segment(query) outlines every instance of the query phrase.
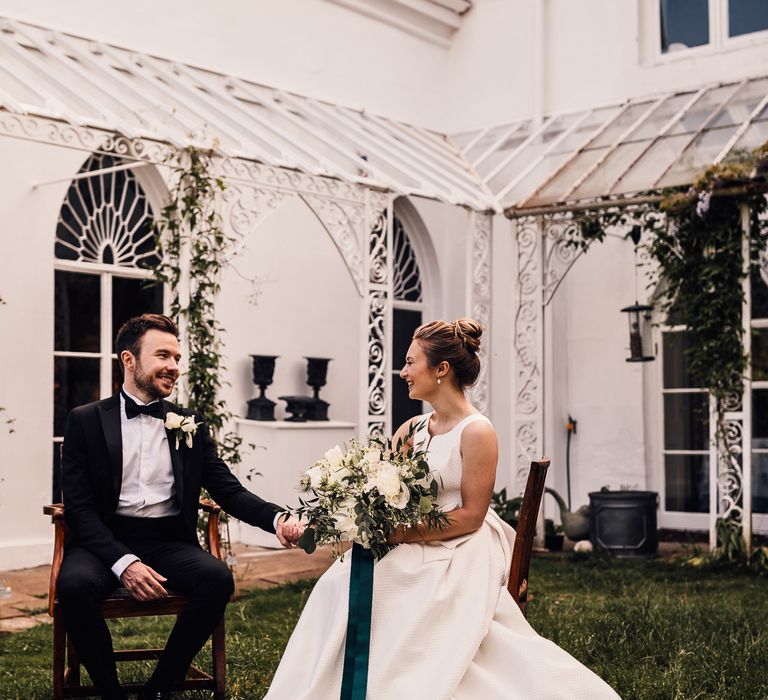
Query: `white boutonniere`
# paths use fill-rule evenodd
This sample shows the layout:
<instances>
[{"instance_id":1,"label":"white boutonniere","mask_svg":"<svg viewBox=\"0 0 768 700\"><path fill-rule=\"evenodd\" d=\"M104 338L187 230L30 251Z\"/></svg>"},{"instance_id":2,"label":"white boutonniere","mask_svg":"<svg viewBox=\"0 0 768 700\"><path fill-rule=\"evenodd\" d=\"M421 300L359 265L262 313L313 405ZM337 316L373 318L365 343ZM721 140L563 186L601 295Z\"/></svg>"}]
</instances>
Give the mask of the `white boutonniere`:
<instances>
[{"instance_id":1,"label":"white boutonniere","mask_svg":"<svg viewBox=\"0 0 768 700\"><path fill-rule=\"evenodd\" d=\"M180 415L174 412L167 412L164 427L173 432L176 438L176 448L178 451L182 438L188 449L192 447L194 437L200 424L195 422L193 416L186 416Z\"/></svg>"}]
</instances>

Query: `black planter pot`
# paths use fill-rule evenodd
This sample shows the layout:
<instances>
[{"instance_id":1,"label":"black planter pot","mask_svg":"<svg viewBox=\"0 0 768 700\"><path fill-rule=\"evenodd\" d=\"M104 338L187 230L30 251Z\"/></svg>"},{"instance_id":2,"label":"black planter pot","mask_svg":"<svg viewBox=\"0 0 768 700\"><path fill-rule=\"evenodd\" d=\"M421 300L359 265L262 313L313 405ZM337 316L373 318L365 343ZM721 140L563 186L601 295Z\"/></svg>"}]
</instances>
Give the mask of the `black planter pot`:
<instances>
[{"instance_id":1,"label":"black planter pot","mask_svg":"<svg viewBox=\"0 0 768 700\"><path fill-rule=\"evenodd\" d=\"M657 521L658 493L651 491L608 491L608 492L590 492L590 539L596 551L602 551L618 557L655 557L658 549Z\"/></svg>"}]
</instances>

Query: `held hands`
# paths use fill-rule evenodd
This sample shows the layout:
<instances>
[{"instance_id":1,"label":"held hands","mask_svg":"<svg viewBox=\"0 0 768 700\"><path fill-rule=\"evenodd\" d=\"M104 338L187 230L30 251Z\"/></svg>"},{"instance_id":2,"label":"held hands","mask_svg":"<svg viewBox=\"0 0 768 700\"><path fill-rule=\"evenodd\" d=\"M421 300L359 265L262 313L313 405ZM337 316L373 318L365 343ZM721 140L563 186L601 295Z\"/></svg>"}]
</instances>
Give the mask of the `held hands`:
<instances>
[{"instance_id":1,"label":"held hands","mask_svg":"<svg viewBox=\"0 0 768 700\"><path fill-rule=\"evenodd\" d=\"M121 576L122 585L129 591L134 598L140 601L146 601L158 599L167 596L167 592L162 584L168 580L146 564L139 561L134 561L126 568Z\"/></svg>"},{"instance_id":2,"label":"held hands","mask_svg":"<svg viewBox=\"0 0 768 700\"><path fill-rule=\"evenodd\" d=\"M292 516L280 517L276 527L276 535L282 546L289 549L295 547L300 537L304 530L304 525Z\"/></svg>"}]
</instances>

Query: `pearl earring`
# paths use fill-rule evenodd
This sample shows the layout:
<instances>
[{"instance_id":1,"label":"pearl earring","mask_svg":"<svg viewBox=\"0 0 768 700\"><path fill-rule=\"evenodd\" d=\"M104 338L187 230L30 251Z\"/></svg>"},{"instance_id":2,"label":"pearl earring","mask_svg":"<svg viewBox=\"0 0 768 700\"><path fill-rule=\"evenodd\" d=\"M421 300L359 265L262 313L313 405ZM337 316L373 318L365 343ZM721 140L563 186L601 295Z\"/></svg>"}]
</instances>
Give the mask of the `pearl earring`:
<instances>
[{"instance_id":1,"label":"pearl earring","mask_svg":"<svg viewBox=\"0 0 768 700\"><path fill-rule=\"evenodd\" d=\"M441 383L441 378L437 378L437 384L440 385Z\"/></svg>"}]
</instances>

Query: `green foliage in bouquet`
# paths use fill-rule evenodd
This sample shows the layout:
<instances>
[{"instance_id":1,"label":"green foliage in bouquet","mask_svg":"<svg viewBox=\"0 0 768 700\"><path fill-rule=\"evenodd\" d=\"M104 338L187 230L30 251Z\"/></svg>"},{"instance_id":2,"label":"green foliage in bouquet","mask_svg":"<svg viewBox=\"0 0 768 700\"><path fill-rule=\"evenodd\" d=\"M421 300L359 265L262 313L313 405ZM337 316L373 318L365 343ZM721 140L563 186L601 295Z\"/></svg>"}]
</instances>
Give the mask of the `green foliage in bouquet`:
<instances>
[{"instance_id":1,"label":"green foliage in bouquet","mask_svg":"<svg viewBox=\"0 0 768 700\"><path fill-rule=\"evenodd\" d=\"M299 498L300 506L294 513L297 517L305 519L307 524L298 546L311 554L320 544L331 544L338 554L344 542L356 542L371 550L375 559L380 559L394 546L390 541L398 528L419 525L430 529L446 527L448 519L436 503L439 486L427 463L425 451L416 449L409 444L418 426L413 424L404 440L399 438L394 448L390 439L374 437L368 443L352 440L343 451L338 445L331 449L306 472L298 486L305 495Z\"/></svg>"}]
</instances>

